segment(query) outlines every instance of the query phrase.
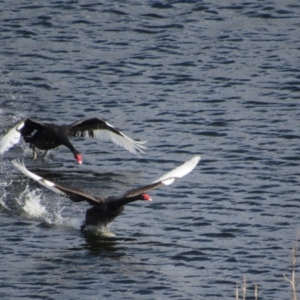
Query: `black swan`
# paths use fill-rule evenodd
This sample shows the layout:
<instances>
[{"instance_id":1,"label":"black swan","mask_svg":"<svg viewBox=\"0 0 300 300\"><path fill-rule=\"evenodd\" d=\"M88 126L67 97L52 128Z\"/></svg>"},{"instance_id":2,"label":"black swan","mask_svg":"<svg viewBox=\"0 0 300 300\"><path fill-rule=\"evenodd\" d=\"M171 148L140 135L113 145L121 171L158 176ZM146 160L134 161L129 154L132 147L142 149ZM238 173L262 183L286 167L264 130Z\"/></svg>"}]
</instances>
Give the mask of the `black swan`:
<instances>
[{"instance_id":1,"label":"black swan","mask_svg":"<svg viewBox=\"0 0 300 300\"><path fill-rule=\"evenodd\" d=\"M65 187L53 182L47 180L33 173L26 168L23 162L14 159L12 162L16 168L20 170L22 173L36 181L40 184L55 192L66 196L75 202L87 201L93 207L87 209L84 223L81 228L82 231L87 226L94 226L105 227L114 220L117 216L121 214L124 208L124 205L134 201L141 200L152 201L151 197L145 193L162 185L169 185L173 183L175 179L183 177L192 171L196 166L200 160L200 155L195 156L178 167L167 173L152 183L129 191L119 196L114 196L106 198L99 198L88 194L83 191Z\"/></svg>"},{"instance_id":2,"label":"black swan","mask_svg":"<svg viewBox=\"0 0 300 300\"><path fill-rule=\"evenodd\" d=\"M19 142L21 136L23 136L25 142L30 144L30 146L33 150L33 159L37 158L36 148L47 151L43 154L44 158L48 150L64 145L70 149L78 163L82 164L82 155L74 148L69 139L71 137L86 137L97 138L109 140L122 147L134 154L138 154L138 151L142 152L146 147L142 145L147 141L137 141L130 138L118 130L112 125L105 121L99 118L81 119L69 125L57 125L49 123L41 123L29 118L25 118L20 121L4 136L0 142L0 154L2 154L14 145Z\"/></svg>"}]
</instances>

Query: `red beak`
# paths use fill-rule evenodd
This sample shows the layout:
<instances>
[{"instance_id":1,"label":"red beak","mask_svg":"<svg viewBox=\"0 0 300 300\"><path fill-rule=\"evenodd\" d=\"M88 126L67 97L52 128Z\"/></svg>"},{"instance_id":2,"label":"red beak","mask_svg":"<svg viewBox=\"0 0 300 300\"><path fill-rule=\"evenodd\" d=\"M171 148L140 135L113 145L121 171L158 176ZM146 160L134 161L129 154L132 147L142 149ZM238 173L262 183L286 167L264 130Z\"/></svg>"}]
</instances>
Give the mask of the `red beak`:
<instances>
[{"instance_id":1,"label":"red beak","mask_svg":"<svg viewBox=\"0 0 300 300\"><path fill-rule=\"evenodd\" d=\"M152 201L152 198L147 194L142 195L144 196L144 200L148 201Z\"/></svg>"},{"instance_id":2,"label":"red beak","mask_svg":"<svg viewBox=\"0 0 300 300\"><path fill-rule=\"evenodd\" d=\"M78 164L82 164L82 158L81 154L77 154L75 157L78 163Z\"/></svg>"}]
</instances>

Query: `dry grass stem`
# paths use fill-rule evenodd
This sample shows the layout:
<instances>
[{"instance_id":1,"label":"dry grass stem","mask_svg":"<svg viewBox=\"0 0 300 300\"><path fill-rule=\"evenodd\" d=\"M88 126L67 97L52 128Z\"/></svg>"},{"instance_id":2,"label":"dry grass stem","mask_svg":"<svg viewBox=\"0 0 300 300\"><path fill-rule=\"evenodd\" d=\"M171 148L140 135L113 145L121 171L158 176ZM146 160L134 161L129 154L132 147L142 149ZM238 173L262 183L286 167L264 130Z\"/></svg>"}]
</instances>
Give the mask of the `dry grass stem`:
<instances>
[{"instance_id":1,"label":"dry grass stem","mask_svg":"<svg viewBox=\"0 0 300 300\"><path fill-rule=\"evenodd\" d=\"M244 274L244 278L243 283L241 287L242 292L243 296L242 295L243 299L244 300L246 300L247 284L246 280L246 276ZM239 300L239 285L240 284L236 283L235 295L235 299L238 300ZM258 286L256 283L254 286L254 292L255 300L258 300Z\"/></svg>"},{"instance_id":2,"label":"dry grass stem","mask_svg":"<svg viewBox=\"0 0 300 300\"><path fill-rule=\"evenodd\" d=\"M255 300L259 299L258 298L258 286L259 285L255 284L255 293L254 291L255 296Z\"/></svg>"},{"instance_id":3,"label":"dry grass stem","mask_svg":"<svg viewBox=\"0 0 300 300\"><path fill-rule=\"evenodd\" d=\"M244 274L244 280L242 289L243 291L243 300L246 300L246 292L247 288L246 283L246 277Z\"/></svg>"},{"instance_id":4,"label":"dry grass stem","mask_svg":"<svg viewBox=\"0 0 300 300\"><path fill-rule=\"evenodd\" d=\"M299 231L298 234L295 244L295 245L292 250L292 272L291 279L287 278L287 277L284 273L283 275L286 281L289 282L292 288L292 291L293 295L292 300L297 300L297 283L298 283L296 279L295 272L296 274L296 264L297 260L296 258L298 247L298 245Z\"/></svg>"}]
</instances>

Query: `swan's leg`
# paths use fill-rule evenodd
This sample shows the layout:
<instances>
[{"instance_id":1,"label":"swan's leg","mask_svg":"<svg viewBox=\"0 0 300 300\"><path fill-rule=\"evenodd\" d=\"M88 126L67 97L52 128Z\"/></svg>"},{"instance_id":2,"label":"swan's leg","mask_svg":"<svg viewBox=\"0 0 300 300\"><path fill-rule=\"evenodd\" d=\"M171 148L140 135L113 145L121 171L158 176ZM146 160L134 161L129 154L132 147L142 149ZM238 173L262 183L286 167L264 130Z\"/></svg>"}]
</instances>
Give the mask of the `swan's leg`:
<instances>
[{"instance_id":1,"label":"swan's leg","mask_svg":"<svg viewBox=\"0 0 300 300\"><path fill-rule=\"evenodd\" d=\"M37 154L36 149L32 144L31 147L33 150L33 158L31 159L35 160L37 158Z\"/></svg>"},{"instance_id":2,"label":"swan's leg","mask_svg":"<svg viewBox=\"0 0 300 300\"><path fill-rule=\"evenodd\" d=\"M43 154L42 157L44 159L45 159L48 151L47 149Z\"/></svg>"}]
</instances>

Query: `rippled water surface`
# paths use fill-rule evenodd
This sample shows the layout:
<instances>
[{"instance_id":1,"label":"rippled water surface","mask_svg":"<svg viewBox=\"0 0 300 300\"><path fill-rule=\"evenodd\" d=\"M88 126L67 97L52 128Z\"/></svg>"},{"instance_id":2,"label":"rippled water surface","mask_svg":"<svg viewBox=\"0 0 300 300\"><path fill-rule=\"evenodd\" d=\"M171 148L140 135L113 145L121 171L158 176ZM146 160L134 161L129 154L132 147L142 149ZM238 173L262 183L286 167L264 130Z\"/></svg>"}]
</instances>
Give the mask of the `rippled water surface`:
<instances>
[{"instance_id":1,"label":"rippled water surface","mask_svg":"<svg viewBox=\"0 0 300 300\"><path fill-rule=\"evenodd\" d=\"M2 299L234 299L236 283L241 284L246 274L248 299L253 298L253 285L258 284L258 299L291 299L291 290L282 273L291 274L291 253L300 223L299 194L300 190L299 167L300 74L299 70L300 4L295 1L201 1L14 1L3 0L0 4L1 27L0 68L0 136L8 131L13 123L25 116L48 122L70 123L80 118L96 116L107 120L134 138L147 140L148 150L140 159L108 142L75 139L74 144L83 154L84 165L77 165L71 153L63 147L53 151L46 160L30 161L31 153L24 141L1 157L0 176L1 199L0 294ZM117 218L110 228L117 237L104 238L93 234L81 233L79 229L88 205L84 203L75 204L38 186L14 169L9 160L22 157L29 169L52 180L102 196L117 195L131 188L148 183L195 154L201 154L201 162L193 172L173 185L152 191L152 203L137 202L127 206L123 215Z\"/></svg>"}]
</instances>

